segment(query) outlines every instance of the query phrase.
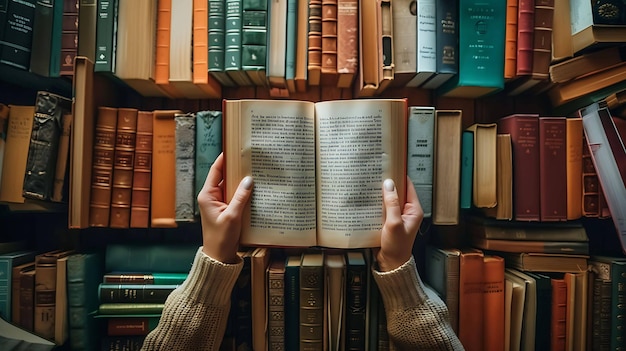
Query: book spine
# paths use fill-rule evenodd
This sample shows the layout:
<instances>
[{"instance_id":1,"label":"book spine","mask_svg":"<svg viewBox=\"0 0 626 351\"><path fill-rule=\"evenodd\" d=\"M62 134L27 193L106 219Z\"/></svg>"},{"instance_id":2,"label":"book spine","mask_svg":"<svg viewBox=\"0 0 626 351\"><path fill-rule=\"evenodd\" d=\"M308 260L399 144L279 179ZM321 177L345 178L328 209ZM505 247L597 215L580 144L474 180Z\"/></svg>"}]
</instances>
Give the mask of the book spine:
<instances>
[{"instance_id":1,"label":"book spine","mask_svg":"<svg viewBox=\"0 0 626 351\"><path fill-rule=\"evenodd\" d=\"M40 200L49 200L52 193L58 149L59 140L61 133L61 123L63 114L70 110L70 100L58 95L41 91L37 93L34 118L33 122L23 187L23 196Z\"/></svg>"},{"instance_id":2,"label":"book spine","mask_svg":"<svg viewBox=\"0 0 626 351\"><path fill-rule=\"evenodd\" d=\"M153 117L152 112L146 111L138 111L137 116L137 130L135 142L135 153L133 169L133 178L131 199L130 220L130 228L148 228L150 219L150 205L151 185L153 136L152 134L153 124Z\"/></svg>"},{"instance_id":3,"label":"book spine","mask_svg":"<svg viewBox=\"0 0 626 351\"><path fill-rule=\"evenodd\" d=\"M268 7L271 6L269 1L263 1L243 0L242 7L242 15L243 21L241 31L242 39L241 56L241 65L255 85L260 86L266 86L267 82L264 78L264 75L258 75L267 69L269 71L268 51L269 39L268 33L269 21ZM282 26L286 25L283 21Z\"/></svg>"},{"instance_id":4,"label":"book spine","mask_svg":"<svg viewBox=\"0 0 626 351\"><path fill-rule=\"evenodd\" d=\"M110 211L112 182L113 178L113 167L115 155L115 149L118 114L117 108L105 107L102 106L98 108L94 138L92 173L89 221L90 226L97 227L108 227Z\"/></svg>"},{"instance_id":5,"label":"book spine","mask_svg":"<svg viewBox=\"0 0 626 351\"><path fill-rule=\"evenodd\" d=\"M284 260L279 258L275 265L273 261L268 268L268 341L269 345L268 350L275 351L285 350L285 311Z\"/></svg>"},{"instance_id":6,"label":"book spine","mask_svg":"<svg viewBox=\"0 0 626 351\"><path fill-rule=\"evenodd\" d=\"M172 0L162 0L158 2L157 13L157 21L156 34L157 32L155 51L155 69L154 78L156 84L165 86L169 84L170 58L170 40L171 22Z\"/></svg>"},{"instance_id":7,"label":"book spine","mask_svg":"<svg viewBox=\"0 0 626 351\"><path fill-rule=\"evenodd\" d=\"M8 125L8 122L10 110L8 106L0 103L0 184L1 184L3 164L4 157ZM1 9L0 12L1 14Z\"/></svg>"},{"instance_id":8,"label":"book spine","mask_svg":"<svg viewBox=\"0 0 626 351\"><path fill-rule=\"evenodd\" d=\"M337 88L350 88L356 74L358 66L358 56L359 34L358 30L359 10L359 6L358 1L350 0L337 0L337 71L339 75L337 83Z\"/></svg>"},{"instance_id":9,"label":"book spine","mask_svg":"<svg viewBox=\"0 0 626 351\"><path fill-rule=\"evenodd\" d=\"M438 0L436 7L437 25L436 36L437 49L436 56L437 74L445 74L449 75L458 73L458 32L457 28L458 20L458 9L455 1L445 0Z\"/></svg>"},{"instance_id":10,"label":"book spine","mask_svg":"<svg viewBox=\"0 0 626 351\"><path fill-rule=\"evenodd\" d=\"M159 315L163 312L164 304L162 303L141 303L123 302L121 303L103 303L98 306L98 313L102 315L118 315L141 314L150 314Z\"/></svg>"},{"instance_id":11,"label":"book spine","mask_svg":"<svg viewBox=\"0 0 626 351\"><path fill-rule=\"evenodd\" d=\"M572 220L579 219L582 215L582 204L583 194L582 187L583 173L582 169L583 165L583 134L582 119L579 117L566 118L566 139L567 185L567 220Z\"/></svg>"},{"instance_id":12,"label":"book spine","mask_svg":"<svg viewBox=\"0 0 626 351\"><path fill-rule=\"evenodd\" d=\"M566 121L565 117L542 117L539 118L539 142L540 162L539 166L540 172L540 220L545 222L550 221L565 221L567 218L567 183L562 181L567 178L566 140Z\"/></svg>"},{"instance_id":13,"label":"book spine","mask_svg":"<svg viewBox=\"0 0 626 351\"><path fill-rule=\"evenodd\" d=\"M433 164L433 212L432 216L434 224L458 224L460 212L460 181L462 126L462 112L459 110L435 110L435 126L434 149L435 154Z\"/></svg>"},{"instance_id":14,"label":"book spine","mask_svg":"<svg viewBox=\"0 0 626 351\"><path fill-rule=\"evenodd\" d=\"M380 65L382 65L382 75L380 78L380 84L377 93L381 92L385 89L392 83L394 78L393 37L393 27L392 6L392 2L388 0L382 0L380 4L380 12L381 44L380 42L381 55L379 55Z\"/></svg>"},{"instance_id":15,"label":"book spine","mask_svg":"<svg viewBox=\"0 0 626 351\"><path fill-rule=\"evenodd\" d=\"M532 75L534 79L549 80L549 69L552 58L552 36L554 5L554 0L535 0L534 19L533 57L532 58Z\"/></svg>"},{"instance_id":16,"label":"book spine","mask_svg":"<svg viewBox=\"0 0 626 351\"><path fill-rule=\"evenodd\" d=\"M465 209L471 208L472 202L473 181L474 159L474 132L465 130L462 134L461 158L461 172L460 195L460 208Z\"/></svg>"},{"instance_id":17,"label":"book spine","mask_svg":"<svg viewBox=\"0 0 626 351\"><path fill-rule=\"evenodd\" d=\"M79 0L63 0L64 4L62 20L61 49L61 56L58 69L61 76L73 76L74 72L74 60L77 55L78 45L78 14Z\"/></svg>"},{"instance_id":18,"label":"book spine","mask_svg":"<svg viewBox=\"0 0 626 351\"><path fill-rule=\"evenodd\" d=\"M307 265L303 264L300 269L300 315L299 324L300 328L299 332L300 336L300 350L307 351L320 350L323 346L324 322L324 310L325 306L324 299L324 281L323 266Z\"/></svg>"},{"instance_id":19,"label":"book spine","mask_svg":"<svg viewBox=\"0 0 626 351\"><path fill-rule=\"evenodd\" d=\"M626 341L624 337L624 330L626 327L626 307L624 303L626 300L626 289L623 288L626 286L626 262L620 261L613 261L611 271L612 288L611 299L611 330L610 334L611 338L610 343L610 350L619 350L626 347Z\"/></svg>"},{"instance_id":20,"label":"book spine","mask_svg":"<svg viewBox=\"0 0 626 351\"><path fill-rule=\"evenodd\" d=\"M0 41L0 63L15 67L24 70L29 70L32 44L34 22L36 10L36 0L10 0L8 4L6 22L3 22L4 30L4 36Z\"/></svg>"},{"instance_id":21,"label":"book spine","mask_svg":"<svg viewBox=\"0 0 626 351\"><path fill-rule=\"evenodd\" d=\"M51 33L50 56L49 62L47 62L49 75L51 77L58 78L60 75L61 47L62 33L63 20L64 0L55 0L52 11L52 21L53 21Z\"/></svg>"},{"instance_id":22,"label":"book spine","mask_svg":"<svg viewBox=\"0 0 626 351\"><path fill-rule=\"evenodd\" d=\"M243 0L226 0L226 12L225 17L226 21L225 28L225 70L238 85L242 85L243 82L237 78L237 72L242 71L242 27L243 23L242 19L243 5Z\"/></svg>"},{"instance_id":23,"label":"book spine","mask_svg":"<svg viewBox=\"0 0 626 351\"><path fill-rule=\"evenodd\" d=\"M298 256L294 259L299 263L296 265L291 265L287 264L285 270L285 350L299 349L299 324L300 294L300 280L299 267L300 257Z\"/></svg>"},{"instance_id":24,"label":"book spine","mask_svg":"<svg viewBox=\"0 0 626 351\"><path fill-rule=\"evenodd\" d=\"M346 275L346 298L345 336L345 350L364 350L366 343L366 324L367 290L368 272L363 257L359 260L351 257L352 251L348 255Z\"/></svg>"},{"instance_id":25,"label":"book spine","mask_svg":"<svg viewBox=\"0 0 626 351\"><path fill-rule=\"evenodd\" d=\"M596 277L593 283L593 298L591 307L592 321L592 333L591 337L593 350L609 350L611 341L611 295L612 283L610 280L600 279Z\"/></svg>"},{"instance_id":26,"label":"book spine","mask_svg":"<svg viewBox=\"0 0 626 351\"><path fill-rule=\"evenodd\" d=\"M174 285L178 285L184 282L188 275L187 273L164 273L157 272L146 274L134 273L108 273L104 275L102 281L106 284L143 284Z\"/></svg>"},{"instance_id":27,"label":"book spine","mask_svg":"<svg viewBox=\"0 0 626 351\"><path fill-rule=\"evenodd\" d=\"M155 191L151 192L151 227L176 227L175 215L175 205L176 197L175 193L176 183L176 160L175 156L176 140L175 132L176 128L174 116L181 111L155 111L153 121L153 161L151 189L159 189L158 193Z\"/></svg>"},{"instance_id":28,"label":"book spine","mask_svg":"<svg viewBox=\"0 0 626 351\"><path fill-rule=\"evenodd\" d=\"M196 113L195 172L194 200L202 189L211 166L222 151L222 111L200 111ZM196 205L195 211L197 216L199 216L199 209Z\"/></svg>"},{"instance_id":29,"label":"book spine","mask_svg":"<svg viewBox=\"0 0 626 351\"><path fill-rule=\"evenodd\" d=\"M189 113L187 114L177 114L174 119L176 124L175 129L175 135L176 145L175 149L176 167L176 189L175 217L177 222L194 222L195 204L196 199L194 189L195 168L194 163L195 158L196 120L195 114Z\"/></svg>"},{"instance_id":30,"label":"book spine","mask_svg":"<svg viewBox=\"0 0 626 351\"><path fill-rule=\"evenodd\" d=\"M336 85L337 63L337 59L338 11L338 0L322 0L322 19L321 66L322 75L329 75L329 84Z\"/></svg>"},{"instance_id":31,"label":"book spine","mask_svg":"<svg viewBox=\"0 0 626 351\"><path fill-rule=\"evenodd\" d=\"M97 0L97 12L95 46L96 51L95 53L94 72L104 72L115 73L115 49L117 33L117 26L118 0Z\"/></svg>"},{"instance_id":32,"label":"book spine","mask_svg":"<svg viewBox=\"0 0 626 351\"><path fill-rule=\"evenodd\" d=\"M97 0L80 0L80 4L78 10L78 50L77 54L88 58L92 62L96 62L96 37L97 15Z\"/></svg>"},{"instance_id":33,"label":"book spine","mask_svg":"<svg viewBox=\"0 0 626 351\"><path fill-rule=\"evenodd\" d=\"M551 278L552 291L551 318L551 330L550 334L551 342L551 350L565 350L566 338L566 325L567 303L567 286L564 279Z\"/></svg>"},{"instance_id":34,"label":"book spine","mask_svg":"<svg viewBox=\"0 0 626 351\"><path fill-rule=\"evenodd\" d=\"M140 351L142 347L143 343L145 339L145 335L136 336L138 335L131 336L127 335L120 335L118 336L106 336L102 338L100 348L101 351L115 351L119 350L130 351Z\"/></svg>"},{"instance_id":35,"label":"book spine","mask_svg":"<svg viewBox=\"0 0 626 351\"><path fill-rule=\"evenodd\" d=\"M534 21L534 0L520 0L518 4L518 17L517 52L517 69L516 74L519 76L532 74L533 43Z\"/></svg>"},{"instance_id":36,"label":"book spine","mask_svg":"<svg viewBox=\"0 0 626 351\"><path fill-rule=\"evenodd\" d=\"M136 284L104 284L104 283L99 286L99 295L101 303L120 303L125 302L148 303L164 303L169 294L179 285Z\"/></svg>"},{"instance_id":37,"label":"book spine","mask_svg":"<svg viewBox=\"0 0 626 351\"><path fill-rule=\"evenodd\" d=\"M130 212L132 191L136 136L138 110L133 108L118 108L118 116L114 157L111 193L110 226L113 228L128 228L130 221Z\"/></svg>"},{"instance_id":38,"label":"book spine","mask_svg":"<svg viewBox=\"0 0 626 351\"><path fill-rule=\"evenodd\" d=\"M484 350L489 350L496 351L501 350L505 340L505 332L504 307L505 303L504 286L504 279L505 262L502 257L494 256L485 256L483 260L483 279L484 283L483 288L484 320L485 322L483 330Z\"/></svg>"},{"instance_id":39,"label":"book spine","mask_svg":"<svg viewBox=\"0 0 626 351\"><path fill-rule=\"evenodd\" d=\"M287 0L287 19L286 36L287 34L286 42L285 65L285 77L288 91L292 93L296 92L295 82L296 60L297 32L297 23L298 19L297 16L298 0Z\"/></svg>"},{"instance_id":40,"label":"book spine","mask_svg":"<svg viewBox=\"0 0 626 351\"><path fill-rule=\"evenodd\" d=\"M311 86L319 85L321 76L322 56L322 0L309 0L309 4L308 21L309 25L308 34L308 64L307 68L308 72L308 84Z\"/></svg>"},{"instance_id":41,"label":"book spine","mask_svg":"<svg viewBox=\"0 0 626 351\"><path fill-rule=\"evenodd\" d=\"M194 245L151 245L109 244L106 248L105 271L110 272L152 272L169 273L188 272L190 266L193 262L198 247Z\"/></svg>"},{"instance_id":42,"label":"book spine","mask_svg":"<svg viewBox=\"0 0 626 351\"><path fill-rule=\"evenodd\" d=\"M517 23L518 19L518 0L507 0L506 4L507 8L506 17L505 42L505 55L504 78L510 80L516 76L517 66L517 37L518 33L517 29L518 25Z\"/></svg>"},{"instance_id":43,"label":"book spine","mask_svg":"<svg viewBox=\"0 0 626 351\"><path fill-rule=\"evenodd\" d=\"M601 123L609 145L614 156L617 167L623 183L626 185L626 150L623 141L611 116L611 112L606 107L598 111Z\"/></svg>"},{"instance_id":44,"label":"book spine","mask_svg":"<svg viewBox=\"0 0 626 351\"><path fill-rule=\"evenodd\" d=\"M482 350L484 345L484 331L483 324L484 308L483 295L484 283L483 264L484 258L482 253L474 252L463 252L460 257L459 296L459 330L458 335L460 340L465 347L469 349Z\"/></svg>"},{"instance_id":45,"label":"book spine","mask_svg":"<svg viewBox=\"0 0 626 351\"><path fill-rule=\"evenodd\" d=\"M232 302L231 310L233 315L234 323L233 331L236 349L252 349L252 307L250 302L252 298L251 281L251 258L247 255L242 256L243 266L232 293Z\"/></svg>"},{"instance_id":46,"label":"book spine","mask_svg":"<svg viewBox=\"0 0 626 351\"><path fill-rule=\"evenodd\" d=\"M417 75L415 79L420 81L416 86L421 85L436 72L437 60L437 52L436 50L437 44L436 4L435 0L427 0L418 2L417 21L417 41L418 45L417 50Z\"/></svg>"},{"instance_id":47,"label":"book spine","mask_svg":"<svg viewBox=\"0 0 626 351\"><path fill-rule=\"evenodd\" d=\"M158 317L122 317L118 318L107 318L107 336L144 336L153 330L154 330L158 323L159 319Z\"/></svg>"},{"instance_id":48,"label":"book spine","mask_svg":"<svg viewBox=\"0 0 626 351\"><path fill-rule=\"evenodd\" d=\"M67 112L63 114L61 121L61 133L59 137L58 148L51 196L50 200L54 202L63 202L68 200L68 189L69 181L67 175L69 171L69 156L70 140L71 126L73 118L72 114Z\"/></svg>"},{"instance_id":49,"label":"book spine","mask_svg":"<svg viewBox=\"0 0 626 351\"><path fill-rule=\"evenodd\" d=\"M35 12L33 20L32 39L30 61L30 71L42 76L48 77L50 73L49 68L49 64L51 56L51 48L53 24L53 13L55 0L36 0ZM56 0L58 2L63 0Z\"/></svg>"},{"instance_id":50,"label":"book spine","mask_svg":"<svg viewBox=\"0 0 626 351\"><path fill-rule=\"evenodd\" d=\"M423 107L411 106L409 109L408 132L407 173L413 183L421 204L424 213L424 217L428 218L432 216L433 186L434 135L435 117L435 112L433 107Z\"/></svg>"},{"instance_id":51,"label":"book spine","mask_svg":"<svg viewBox=\"0 0 626 351\"><path fill-rule=\"evenodd\" d=\"M20 289L19 326L29 331L34 331L34 323L35 311L34 306L35 302L34 298L35 296L35 269L23 273L20 277Z\"/></svg>"},{"instance_id":52,"label":"book spine","mask_svg":"<svg viewBox=\"0 0 626 351\"><path fill-rule=\"evenodd\" d=\"M602 190L600 186L593 161L591 157L590 150L586 137L583 132L582 141L583 145L582 150L582 214L584 217L595 218L599 217L600 213L600 198Z\"/></svg>"},{"instance_id":53,"label":"book spine","mask_svg":"<svg viewBox=\"0 0 626 351\"><path fill-rule=\"evenodd\" d=\"M40 255L36 258L35 279L35 293L34 297L35 301L34 308L34 331L41 336L48 339L53 339L55 335L55 318L56 296L56 278L57 264L55 256L48 257L44 255Z\"/></svg>"},{"instance_id":54,"label":"book spine","mask_svg":"<svg viewBox=\"0 0 626 351\"><path fill-rule=\"evenodd\" d=\"M13 259L6 257L8 258L0 258L0 316L7 321L11 321L11 303L12 303L11 299L12 291L11 287L12 279L12 273Z\"/></svg>"},{"instance_id":55,"label":"book spine","mask_svg":"<svg viewBox=\"0 0 626 351\"><path fill-rule=\"evenodd\" d=\"M209 0L208 5L208 71L224 85L218 75L224 71L225 65L225 0Z\"/></svg>"},{"instance_id":56,"label":"book spine","mask_svg":"<svg viewBox=\"0 0 626 351\"><path fill-rule=\"evenodd\" d=\"M34 120L34 106L22 106L10 105L9 119L7 125L6 133L5 152L3 158L2 181L0 185L0 201L22 203L24 202L23 192L24 176L26 169L26 165ZM6 165L11 165L11 167L6 167Z\"/></svg>"}]
</instances>

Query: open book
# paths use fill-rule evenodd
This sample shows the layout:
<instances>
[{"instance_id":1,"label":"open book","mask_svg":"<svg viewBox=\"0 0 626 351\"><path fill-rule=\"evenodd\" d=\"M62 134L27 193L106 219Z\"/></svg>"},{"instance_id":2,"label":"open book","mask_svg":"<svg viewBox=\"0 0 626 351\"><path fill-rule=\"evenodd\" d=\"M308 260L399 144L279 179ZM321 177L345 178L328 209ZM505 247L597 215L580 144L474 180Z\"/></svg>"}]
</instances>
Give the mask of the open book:
<instances>
[{"instance_id":1,"label":"open book","mask_svg":"<svg viewBox=\"0 0 626 351\"><path fill-rule=\"evenodd\" d=\"M406 184L407 120L408 107L405 99L356 99L319 102L280 100L223 100L223 121L225 168L225 200L230 201L241 179L248 174L254 178L254 188L250 203L244 214L241 245L296 247L320 246L338 248L380 247L380 235L383 222L382 181L388 177L395 181L401 203L405 203Z\"/></svg>"}]
</instances>

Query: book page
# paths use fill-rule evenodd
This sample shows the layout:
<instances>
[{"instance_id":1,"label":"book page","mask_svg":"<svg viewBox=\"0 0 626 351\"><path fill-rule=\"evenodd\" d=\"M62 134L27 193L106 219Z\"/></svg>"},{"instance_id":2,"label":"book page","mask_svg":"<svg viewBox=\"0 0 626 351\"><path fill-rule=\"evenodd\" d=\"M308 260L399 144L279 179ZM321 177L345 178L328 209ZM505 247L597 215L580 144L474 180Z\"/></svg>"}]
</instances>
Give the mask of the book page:
<instances>
[{"instance_id":1,"label":"book page","mask_svg":"<svg viewBox=\"0 0 626 351\"><path fill-rule=\"evenodd\" d=\"M316 246L315 235L316 218L315 213L315 158L314 115L313 104L309 102L255 100L225 101L224 113L226 172L226 199L230 201L241 179L248 174L254 178L254 187L251 200L244 216L241 239L241 245Z\"/></svg>"},{"instance_id":2,"label":"book page","mask_svg":"<svg viewBox=\"0 0 626 351\"><path fill-rule=\"evenodd\" d=\"M318 209L317 227L318 231L318 245L339 248L380 247L380 234L383 222L382 183L385 178L394 178L403 205L405 201L406 165L406 140L407 108L405 100L352 100L320 102L316 104L317 175Z\"/></svg>"}]
</instances>

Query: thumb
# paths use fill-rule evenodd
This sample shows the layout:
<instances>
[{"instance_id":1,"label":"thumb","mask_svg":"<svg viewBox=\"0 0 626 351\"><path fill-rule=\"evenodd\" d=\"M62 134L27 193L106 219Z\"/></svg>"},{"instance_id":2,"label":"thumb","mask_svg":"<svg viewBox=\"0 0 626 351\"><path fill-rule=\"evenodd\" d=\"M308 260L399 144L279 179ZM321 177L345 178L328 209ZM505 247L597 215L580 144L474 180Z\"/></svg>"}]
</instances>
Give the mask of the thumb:
<instances>
[{"instance_id":1,"label":"thumb","mask_svg":"<svg viewBox=\"0 0 626 351\"><path fill-rule=\"evenodd\" d=\"M235 217L241 217L242 214L245 207L248 202L252 192L253 184L253 180L251 176L247 176L242 179L227 208L224 212L227 212Z\"/></svg>"},{"instance_id":2,"label":"thumb","mask_svg":"<svg viewBox=\"0 0 626 351\"><path fill-rule=\"evenodd\" d=\"M387 219L400 219L402 214L401 205L400 207L399 199L395 185L394 181L391 179L386 179L383 183L383 199L384 205L385 215Z\"/></svg>"}]
</instances>

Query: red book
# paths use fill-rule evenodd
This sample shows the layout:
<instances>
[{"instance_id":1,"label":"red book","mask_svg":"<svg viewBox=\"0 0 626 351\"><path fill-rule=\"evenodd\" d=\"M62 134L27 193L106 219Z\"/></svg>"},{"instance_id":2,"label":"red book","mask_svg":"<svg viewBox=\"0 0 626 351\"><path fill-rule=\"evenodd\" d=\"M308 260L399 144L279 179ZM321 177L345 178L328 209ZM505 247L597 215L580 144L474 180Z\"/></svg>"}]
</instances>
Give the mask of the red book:
<instances>
[{"instance_id":1,"label":"red book","mask_svg":"<svg viewBox=\"0 0 626 351\"><path fill-rule=\"evenodd\" d=\"M537 114L512 114L498 120L498 133L510 134L513 150L513 186L514 214L515 220L522 221L540 221L540 202L539 161L539 119ZM566 178L559 179L564 183Z\"/></svg>"},{"instance_id":2,"label":"red book","mask_svg":"<svg viewBox=\"0 0 626 351\"><path fill-rule=\"evenodd\" d=\"M518 24L517 47L517 75L520 76L532 74L533 66L533 55L534 47L533 43L534 25L534 10L535 0L520 0L518 4Z\"/></svg>"},{"instance_id":3,"label":"red book","mask_svg":"<svg viewBox=\"0 0 626 351\"><path fill-rule=\"evenodd\" d=\"M567 220L567 181L567 165L566 132L566 117L539 117L539 154L540 164L539 168L540 180L540 221L563 221ZM532 191L533 187L525 190Z\"/></svg>"},{"instance_id":4,"label":"red book","mask_svg":"<svg viewBox=\"0 0 626 351\"><path fill-rule=\"evenodd\" d=\"M564 279L551 278L552 292L551 317L550 340L551 346L550 351L565 351L566 333L567 296L567 286Z\"/></svg>"}]
</instances>

